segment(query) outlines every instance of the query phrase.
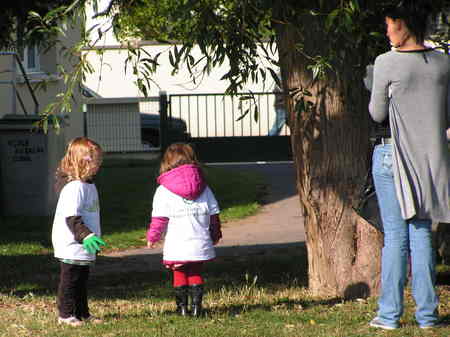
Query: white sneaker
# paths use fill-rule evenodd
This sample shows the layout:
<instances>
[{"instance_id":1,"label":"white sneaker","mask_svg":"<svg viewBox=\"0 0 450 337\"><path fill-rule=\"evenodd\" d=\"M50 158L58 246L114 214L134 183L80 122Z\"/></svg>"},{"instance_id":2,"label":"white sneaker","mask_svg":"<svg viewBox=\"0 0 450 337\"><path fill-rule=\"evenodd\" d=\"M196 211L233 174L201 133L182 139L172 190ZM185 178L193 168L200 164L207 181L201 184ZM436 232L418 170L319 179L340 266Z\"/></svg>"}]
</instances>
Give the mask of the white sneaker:
<instances>
[{"instance_id":1,"label":"white sneaker","mask_svg":"<svg viewBox=\"0 0 450 337\"><path fill-rule=\"evenodd\" d=\"M80 326L84 324L84 322L83 322L77 318L73 316L66 318L59 317L58 320L58 324L66 324L72 326Z\"/></svg>"},{"instance_id":2,"label":"white sneaker","mask_svg":"<svg viewBox=\"0 0 450 337\"><path fill-rule=\"evenodd\" d=\"M388 325L380 321L381 320L377 317L375 317L371 322L370 320L369 324L371 327L384 329L387 330L394 330L398 328L398 326L396 326Z\"/></svg>"}]
</instances>

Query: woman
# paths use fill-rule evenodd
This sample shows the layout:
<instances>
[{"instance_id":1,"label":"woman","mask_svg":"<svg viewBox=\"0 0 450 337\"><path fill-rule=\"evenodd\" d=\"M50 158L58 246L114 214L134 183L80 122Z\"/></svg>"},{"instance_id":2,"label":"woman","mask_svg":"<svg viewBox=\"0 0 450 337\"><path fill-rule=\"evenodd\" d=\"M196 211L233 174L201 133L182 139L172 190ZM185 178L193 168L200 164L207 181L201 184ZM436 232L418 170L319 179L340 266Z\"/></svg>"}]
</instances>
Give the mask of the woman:
<instances>
[{"instance_id":1,"label":"woman","mask_svg":"<svg viewBox=\"0 0 450 337\"><path fill-rule=\"evenodd\" d=\"M411 256L412 291L416 304L416 319L420 328L431 328L436 326L438 321L438 299L434 288L435 270L433 251L431 241L431 222L450 222L449 187L450 170L446 131L450 119L447 115L447 95L450 76L450 61L447 55L425 47L424 40L430 7L424 2L416 1L403 1L398 5L387 10L385 16L388 37L394 49L379 56L375 59L373 84L369 108L371 117L378 123L389 120L391 137L381 139L374 151L372 170L384 228L384 245L382 253L382 284L378 315L370 322L371 326L384 329L397 329L403 312L403 292L406 281L408 254Z\"/></svg>"}]
</instances>

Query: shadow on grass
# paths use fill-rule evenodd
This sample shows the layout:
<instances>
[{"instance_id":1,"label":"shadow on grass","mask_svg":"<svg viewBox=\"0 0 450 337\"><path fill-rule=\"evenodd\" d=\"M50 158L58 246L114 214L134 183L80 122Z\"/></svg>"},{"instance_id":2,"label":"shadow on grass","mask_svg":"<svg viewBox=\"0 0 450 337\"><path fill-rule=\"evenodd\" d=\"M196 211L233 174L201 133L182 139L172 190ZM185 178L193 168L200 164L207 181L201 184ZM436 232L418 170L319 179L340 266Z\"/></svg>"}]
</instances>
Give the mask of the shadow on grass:
<instances>
[{"instance_id":1,"label":"shadow on grass","mask_svg":"<svg viewBox=\"0 0 450 337\"><path fill-rule=\"evenodd\" d=\"M217 258L205 265L204 276L208 290L218 290L224 287L233 288L239 288L246 284L255 283L260 287L283 287L289 282L295 282L301 286L307 286L307 272L306 249L303 243L264 245L229 247L217 247ZM126 299L141 295L146 296L155 296L161 299L172 297L171 280L171 273L162 266L160 254L139 254L119 257L99 256L95 267L92 268L89 288L90 296L100 299L113 298ZM59 275L59 266L57 260L49 254L36 255L2 256L3 271L0 277L0 288L2 292L22 296L30 292L37 294L44 294L55 293Z\"/></svg>"},{"instance_id":2,"label":"shadow on grass","mask_svg":"<svg viewBox=\"0 0 450 337\"><path fill-rule=\"evenodd\" d=\"M450 327L450 315L440 315L440 324L441 324L445 327Z\"/></svg>"},{"instance_id":3,"label":"shadow on grass","mask_svg":"<svg viewBox=\"0 0 450 337\"><path fill-rule=\"evenodd\" d=\"M2 266L2 271L0 275L0 292L21 297L31 293L38 295L47 295L55 290L58 279L59 267L57 262L51 254L34 255L36 254L26 255L5 255L1 256Z\"/></svg>"},{"instance_id":4,"label":"shadow on grass","mask_svg":"<svg viewBox=\"0 0 450 337\"><path fill-rule=\"evenodd\" d=\"M318 305L332 307L339 303L342 303L342 300L338 298L332 298L324 300L281 300L269 305L267 304L253 304L231 305L224 307L209 308L205 309L205 315L219 314L221 316L225 314L232 317L241 314L245 312L257 310L268 311L276 311L280 309L290 311L294 311L301 310L305 310Z\"/></svg>"},{"instance_id":5,"label":"shadow on grass","mask_svg":"<svg viewBox=\"0 0 450 337\"><path fill-rule=\"evenodd\" d=\"M239 289L246 285L251 285L255 283L258 287L273 288L284 287L294 282L301 286L307 286L307 272L306 249L303 243L291 243L293 244L217 247L217 258L213 261L205 264L203 275L206 283L206 291L216 291L224 288L229 289ZM173 297L171 282L172 273L161 265L161 254L149 253L115 257L109 256L100 256L96 267L92 274L94 288L90 294L100 299L104 297L125 299L137 296L150 296L165 299Z\"/></svg>"},{"instance_id":6,"label":"shadow on grass","mask_svg":"<svg viewBox=\"0 0 450 337\"><path fill-rule=\"evenodd\" d=\"M269 292L294 286L307 288L307 255L304 243L297 242L289 244L278 244L228 247L217 247L217 259L205 265L204 275L207 292L214 292L223 290L233 296L237 296L247 289L264 289ZM92 268L89 284L89 298L99 300L131 300L137 298L149 298L152 302L173 301L173 290L171 284L171 273L161 265L161 254L138 254L118 257L106 256L99 256L96 266ZM59 277L59 264L50 254L37 255L2 256L2 272L0 276L0 286L1 292L19 297L23 297L31 293L35 296L55 296ZM316 304L333 306L342 299L331 299L323 301L296 300L281 299L275 305L281 305L285 308L294 310L299 306L306 308ZM273 310L274 305L268 306L258 303L253 304L228 306L224 309L214 308L211 313L224 311L232 316L247 310ZM439 281L439 285L450 285L447 278L444 283ZM444 321L448 322L450 317L444 316Z\"/></svg>"},{"instance_id":7,"label":"shadow on grass","mask_svg":"<svg viewBox=\"0 0 450 337\"><path fill-rule=\"evenodd\" d=\"M217 306L204 308L202 317L213 317L217 315L221 317L225 316L234 317L250 311L256 311L275 312L280 309L289 311L306 310L318 305L326 307L332 307L339 303L342 303L342 300L338 298L333 298L325 300L283 300L275 302L271 304L265 304L257 303L251 304L229 305L217 307ZM166 310L160 313L166 315L174 315L179 316L175 310Z\"/></svg>"},{"instance_id":8,"label":"shadow on grass","mask_svg":"<svg viewBox=\"0 0 450 337\"><path fill-rule=\"evenodd\" d=\"M436 283L440 285L446 285L450 286L450 271L446 271L438 273L436 279Z\"/></svg>"}]
</instances>

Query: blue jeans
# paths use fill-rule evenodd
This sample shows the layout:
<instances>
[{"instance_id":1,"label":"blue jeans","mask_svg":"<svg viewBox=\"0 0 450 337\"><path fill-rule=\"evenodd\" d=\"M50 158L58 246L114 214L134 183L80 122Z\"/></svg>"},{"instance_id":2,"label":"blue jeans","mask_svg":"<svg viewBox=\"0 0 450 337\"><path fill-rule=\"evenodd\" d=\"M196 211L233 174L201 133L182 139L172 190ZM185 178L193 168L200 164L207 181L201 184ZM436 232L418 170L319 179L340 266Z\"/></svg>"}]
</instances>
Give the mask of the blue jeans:
<instances>
[{"instance_id":1,"label":"blue jeans","mask_svg":"<svg viewBox=\"0 0 450 337\"><path fill-rule=\"evenodd\" d=\"M411 256L412 292L416 305L416 319L420 326L427 326L435 324L438 318L437 312L438 300L434 287L435 279L435 264L431 236L431 220L414 218L405 220L401 216L400 207L395 190L392 168L392 145L376 145L374 152L372 171L384 229L384 246L382 252L382 267L381 294L378 302L379 306L378 317L384 324L397 327L399 320L403 313L404 301L403 295L407 277L408 256Z\"/></svg>"},{"instance_id":2,"label":"blue jeans","mask_svg":"<svg viewBox=\"0 0 450 337\"><path fill-rule=\"evenodd\" d=\"M276 116L274 123L269 131L268 135L271 136L275 136L279 135L283 127L286 122L286 110L283 108L275 108Z\"/></svg>"}]
</instances>

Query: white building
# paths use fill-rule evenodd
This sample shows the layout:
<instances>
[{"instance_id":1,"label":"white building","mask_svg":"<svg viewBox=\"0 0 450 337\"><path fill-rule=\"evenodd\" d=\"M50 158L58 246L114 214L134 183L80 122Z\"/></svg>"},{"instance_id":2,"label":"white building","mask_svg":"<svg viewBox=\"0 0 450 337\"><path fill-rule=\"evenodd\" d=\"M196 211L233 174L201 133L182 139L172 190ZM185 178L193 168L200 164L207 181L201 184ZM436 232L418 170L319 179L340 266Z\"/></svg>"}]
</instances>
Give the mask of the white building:
<instances>
[{"instance_id":1,"label":"white building","mask_svg":"<svg viewBox=\"0 0 450 337\"><path fill-rule=\"evenodd\" d=\"M91 8L88 13L87 28L99 25L91 32L92 40L96 41L98 28L105 30L101 38L97 43L94 50L85 50L88 54L88 59L95 69L94 73L87 75L86 86L103 97L142 97L143 95L138 89L135 83L136 79L133 75L130 67L125 71L125 61L127 57L127 49L113 36L110 20L103 18L92 18L94 14ZM229 83L220 79L228 70L228 62L214 69L208 74L203 76L199 75L198 81L194 84L186 67L182 67L177 74L172 75L172 67L169 61L168 51L174 46L155 42L142 41L138 42L151 55L162 53L158 60L160 64L152 80L153 80L148 96L157 96L160 91L165 91L169 94L212 93L220 93L225 91ZM243 91L263 92L272 90L274 83L269 74L267 83L249 83ZM105 9L109 1L103 0L99 6L99 13ZM200 50L195 48L192 54L196 60L201 56Z\"/></svg>"}]
</instances>

